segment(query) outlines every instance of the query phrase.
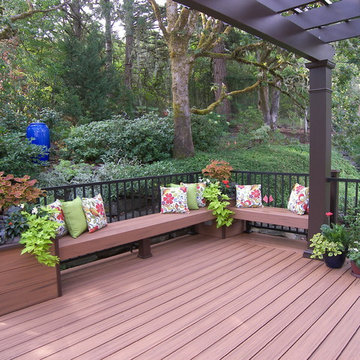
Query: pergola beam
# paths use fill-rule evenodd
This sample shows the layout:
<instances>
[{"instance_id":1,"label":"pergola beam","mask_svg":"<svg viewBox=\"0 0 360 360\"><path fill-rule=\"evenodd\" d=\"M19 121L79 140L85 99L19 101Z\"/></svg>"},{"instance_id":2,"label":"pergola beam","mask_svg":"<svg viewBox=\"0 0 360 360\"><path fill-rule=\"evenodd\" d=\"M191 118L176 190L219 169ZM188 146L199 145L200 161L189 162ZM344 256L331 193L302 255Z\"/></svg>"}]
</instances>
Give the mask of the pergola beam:
<instances>
[{"instance_id":1,"label":"pergola beam","mask_svg":"<svg viewBox=\"0 0 360 360\"><path fill-rule=\"evenodd\" d=\"M279 13L294 9L303 6L316 2L318 1L316 0L306 0L308 1L300 0L258 0L258 2L259 2L273 10L275 12Z\"/></svg>"},{"instance_id":2,"label":"pergola beam","mask_svg":"<svg viewBox=\"0 0 360 360\"><path fill-rule=\"evenodd\" d=\"M266 6L256 1L241 0L175 0L180 3L219 19L226 23L239 28L247 32L262 38L312 61L319 61L332 58L334 54L334 49L329 45L323 42L311 33L306 32L300 27L281 15L277 14Z\"/></svg>"},{"instance_id":3,"label":"pergola beam","mask_svg":"<svg viewBox=\"0 0 360 360\"><path fill-rule=\"evenodd\" d=\"M359 0L343 0L338 2L337 2L330 5L322 6L318 8L310 9L301 13L288 16L287 19L291 21L295 24L306 30L339 22L358 17L360 17L360 7Z\"/></svg>"},{"instance_id":4,"label":"pergola beam","mask_svg":"<svg viewBox=\"0 0 360 360\"><path fill-rule=\"evenodd\" d=\"M333 25L323 28L310 30L311 33L316 36L324 42L329 43L342 40L356 37L360 35L360 18L355 20L351 20L338 24Z\"/></svg>"}]
</instances>

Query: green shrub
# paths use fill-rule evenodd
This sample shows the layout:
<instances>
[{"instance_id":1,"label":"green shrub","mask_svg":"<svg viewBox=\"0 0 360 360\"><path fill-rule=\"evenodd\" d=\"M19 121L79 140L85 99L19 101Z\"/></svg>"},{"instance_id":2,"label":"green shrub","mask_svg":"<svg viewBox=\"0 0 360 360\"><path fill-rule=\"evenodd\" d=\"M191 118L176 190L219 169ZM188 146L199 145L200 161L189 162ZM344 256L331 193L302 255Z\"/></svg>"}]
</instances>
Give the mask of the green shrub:
<instances>
[{"instance_id":1,"label":"green shrub","mask_svg":"<svg viewBox=\"0 0 360 360\"><path fill-rule=\"evenodd\" d=\"M41 163L36 159L43 153L43 149L39 146L30 143L23 133L6 131L0 127L0 169L6 173L11 173L17 176L22 176L26 174L36 178L42 169Z\"/></svg>"},{"instance_id":2,"label":"green shrub","mask_svg":"<svg viewBox=\"0 0 360 360\"><path fill-rule=\"evenodd\" d=\"M118 116L114 117L110 120L96 122L72 128L69 136L65 141L66 146L62 151L63 156L77 162L84 161L98 162L111 159L113 161L124 157L132 159L136 159L142 162L151 162L170 158L173 144L173 125L169 118L163 118L151 113L136 119L125 119Z\"/></svg>"},{"instance_id":3,"label":"green shrub","mask_svg":"<svg viewBox=\"0 0 360 360\"><path fill-rule=\"evenodd\" d=\"M224 117L215 113L211 113L207 115L191 115L192 132L194 145L197 150L204 151L217 147L219 142L219 137L223 136L227 132L229 128L229 124Z\"/></svg>"}]
</instances>

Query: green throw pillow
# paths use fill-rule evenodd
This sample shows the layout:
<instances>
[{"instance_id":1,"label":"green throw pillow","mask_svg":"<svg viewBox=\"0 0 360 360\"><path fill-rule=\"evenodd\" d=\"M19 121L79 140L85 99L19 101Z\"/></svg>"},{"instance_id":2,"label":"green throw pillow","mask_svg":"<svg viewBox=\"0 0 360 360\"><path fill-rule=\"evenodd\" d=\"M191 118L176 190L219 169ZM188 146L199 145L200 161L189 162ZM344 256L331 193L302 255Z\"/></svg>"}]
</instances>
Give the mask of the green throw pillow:
<instances>
[{"instance_id":1,"label":"green throw pillow","mask_svg":"<svg viewBox=\"0 0 360 360\"><path fill-rule=\"evenodd\" d=\"M176 187L185 186L187 189L187 204L189 209L191 210L195 210L199 209L197 202L197 193L196 195L197 188L197 184L195 183L191 183L187 184L171 184L168 186L172 187Z\"/></svg>"},{"instance_id":2,"label":"green throw pillow","mask_svg":"<svg viewBox=\"0 0 360 360\"><path fill-rule=\"evenodd\" d=\"M62 202L62 208L64 215L66 225L69 232L72 237L76 238L88 229L85 215L82 206L82 200L78 197L72 201Z\"/></svg>"}]
</instances>

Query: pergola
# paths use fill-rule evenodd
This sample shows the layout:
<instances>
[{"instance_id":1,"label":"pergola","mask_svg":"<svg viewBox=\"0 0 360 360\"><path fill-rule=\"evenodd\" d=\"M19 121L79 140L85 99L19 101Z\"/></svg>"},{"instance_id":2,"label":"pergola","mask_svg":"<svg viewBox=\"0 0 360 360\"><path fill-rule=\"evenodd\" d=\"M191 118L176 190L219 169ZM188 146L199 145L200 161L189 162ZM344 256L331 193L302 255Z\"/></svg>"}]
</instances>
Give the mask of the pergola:
<instances>
[{"instance_id":1,"label":"pergola","mask_svg":"<svg viewBox=\"0 0 360 360\"><path fill-rule=\"evenodd\" d=\"M331 75L334 64L332 60L335 50L329 43L355 37L360 35L360 0L322 0L318 1L300 0L174 0L179 3L219 19L226 23L257 36L303 57L311 61L306 65L310 72L310 196L309 237L318 232L321 225L325 220L325 214L330 208L330 184L327 179L331 176Z\"/></svg>"}]
</instances>

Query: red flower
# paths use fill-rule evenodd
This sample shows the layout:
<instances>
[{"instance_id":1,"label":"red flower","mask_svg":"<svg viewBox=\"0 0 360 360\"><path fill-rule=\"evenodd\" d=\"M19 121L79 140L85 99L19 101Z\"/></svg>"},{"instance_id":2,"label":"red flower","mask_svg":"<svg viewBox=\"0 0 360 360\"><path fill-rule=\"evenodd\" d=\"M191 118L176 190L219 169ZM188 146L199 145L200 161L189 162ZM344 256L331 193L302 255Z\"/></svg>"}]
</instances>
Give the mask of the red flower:
<instances>
[{"instance_id":1,"label":"red flower","mask_svg":"<svg viewBox=\"0 0 360 360\"><path fill-rule=\"evenodd\" d=\"M9 222L8 225L13 225L13 223L11 222Z\"/></svg>"},{"instance_id":2,"label":"red flower","mask_svg":"<svg viewBox=\"0 0 360 360\"><path fill-rule=\"evenodd\" d=\"M261 195L260 190L253 190L250 195L251 195L252 198L260 198Z\"/></svg>"},{"instance_id":3,"label":"red flower","mask_svg":"<svg viewBox=\"0 0 360 360\"><path fill-rule=\"evenodd\" d=\"M102 203L96 203L95 207L97 212L101 215L105 215L104 207Z\"/></svg>"},{"instance_id":4,"label":"red flower","mask_svg":"<svg viewBox=\"0 0 360 360\"><path fill-rule=\"evenodd\" d=\"M172 204L173 202L174 197L173 197L171 193L168 193L164 195L163 198L163 202L166 204Z\"/></svg>"},{"instance_id":5,"label":"red flower","mask_svg":"<svg viewBox=\"0 0 360 360\"><path fill-rule=\"evenodd\" d=\"M223 180L222 182L223 184L228 185L229 184L229 180Z\"/></svg>"},{"instance_id":6,"label":"red flower","mask_svg":"<svg viewBox=\"0 0 360 360\"><path fill-rule=\"evenodd\" d=\"M226 188L230 188L230 186L226 184L226 186L225 184Z\"/></svg>"},{"instance_id":7,"label":"red flower","mask_svg":"<svg viewBox=\"0 0 360 360\"><path fill-rule=\"evenodd\" d=\"M333 215L333 213L332 212L328 212L324 214L329 217Z\"/></svg>"}]
</instances>

